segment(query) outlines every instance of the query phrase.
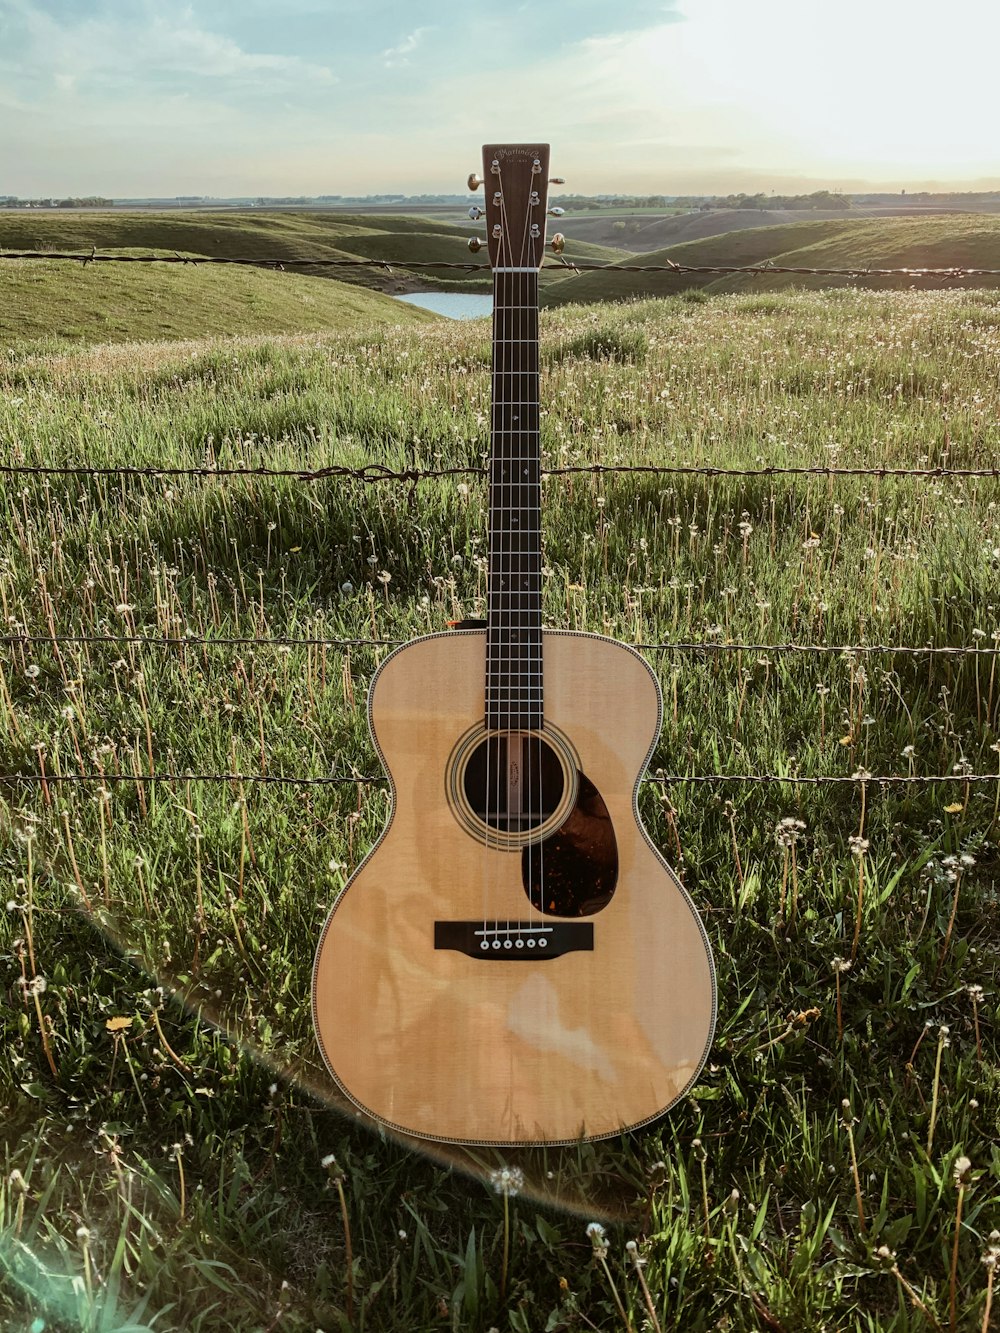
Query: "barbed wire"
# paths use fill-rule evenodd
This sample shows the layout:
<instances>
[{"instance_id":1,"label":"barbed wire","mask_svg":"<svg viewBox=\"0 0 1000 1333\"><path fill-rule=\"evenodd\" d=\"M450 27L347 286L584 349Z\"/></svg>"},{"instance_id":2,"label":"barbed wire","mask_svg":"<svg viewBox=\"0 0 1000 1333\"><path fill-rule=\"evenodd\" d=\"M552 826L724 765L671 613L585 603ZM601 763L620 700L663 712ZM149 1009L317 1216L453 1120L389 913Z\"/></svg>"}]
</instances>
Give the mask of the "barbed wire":
<instances>
[{"instance_id":1,"label":"barbed wire","mask_svg":"<svg viewBox=\"0 0 1000 1333\"><path fill-rule=\"evenodd\" d=\"M230 468L217 466L170 467L154 465L121 465L98 467L73 464L55 465L7 463L0 465L0 475L29 475L121 477L184 477L221 478L244 477L287 478L310 482L336 477L368 484L386 481L411 483L457 476L488 478L488 469L482 466L462 465L433 468L409 468L395 469L375 463L355 467L332 465L317 469L275 468L268 466ZM698 475L710 477L843 476L884 478L907 477L926 479L959 478L1000 479L1000 467L982 468L952 468L937 466L927 468L769 465L752 468L729 468L712 465L652 464L582 464L540 469L543 476L646 474L651 475Z\"/></svg>"},{"instance_id":2,"label":"barbed wire","mask_svg":"<svg viewBox=\"0 0 1000 1333\"><path fill-rule=\"evenodd\" d=\"M187 255L139 255L99 254L95 249L92 253L29 251L0 251L0 260L33 260L66 261L87 265L93 263L114 263L252 266L279 270L302 267L339 269L374 268L386 270L455 270L470 273L492 273L492 265L457 261L434 261L358 258L246 256L235 257ZM686 265L673 262L651 265L604 264L579 262L564 258L541 264L541 271L581 272L672 273L683 275L759 275L773 273L809 276L862 278L899 276L917 279L930 278L949 280L971 277L1000 277L1000 269L978 268L969 266L888 268L863 265L846 268L811 267L776 264L769 260L751 265L720 264L712 265Z\"/></svg>"},{"instance_id":3,"label":"barbed wire","mask_svg":"<svg viewBox=\"0 0 1000 1333\"><path fill-rule=\"evenodd\" d=\"M301 785L307 786L360 785L389 785L389 779L383 775L365 774L314 776L255 773L189 773L101 774L0 773L0 784L37 783L142 783L149 784L191 781L204 782ZM884 775L854 773L849 776L805 776L785 774L666 774L658 771L642 779L642 785L661 785L718 783L820 785L843 785L866 786L1000 783L1000 774Z\"/></svg>"},{"instance_id":4,"label":"barbed wire","mask_svg":"<svg viewBox=\"0 0 1000 1333\"><path fill-rule=\"evenodd\" d=\"M146 647L322 647L341 650L359 647L397 647L413 641L406 638L337 638L298 636L234 636L109 634L105 635L0 634L0 645L97 645L124 644ZM630 647L646 652L691 652L822 655L841 656L883 654L911 656L941 656L952 657L973 656L1000 657L1000 644L991 648L966 645L823 644L778 643L704 640L700 641L631 642Z\"/></svg>"}]
</instances>

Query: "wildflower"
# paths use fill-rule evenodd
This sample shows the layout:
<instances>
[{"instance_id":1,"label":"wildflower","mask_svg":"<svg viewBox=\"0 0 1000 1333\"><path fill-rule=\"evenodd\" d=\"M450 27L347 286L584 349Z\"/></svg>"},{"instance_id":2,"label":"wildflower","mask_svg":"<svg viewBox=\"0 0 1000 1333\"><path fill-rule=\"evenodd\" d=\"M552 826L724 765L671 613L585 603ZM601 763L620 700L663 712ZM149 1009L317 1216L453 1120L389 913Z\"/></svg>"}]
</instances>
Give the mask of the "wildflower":
<instances>
[{"instance_id":1,"label":"wildflower","mask_svg":"<svg viewBox=\"0 0 1000 1333\"><path fill-rule=\"evenodd\" d=\"M606 1230L599 1222L589 1222L586 1228L586 1234L592 1244L594 1255L599 1258L603 1258L609 1249L606 1237Z\"/></svg>"},{"instance_id":2,"label":"wildflower","mask_svg":"<svg viewBox=\"0 0 1000 1333\"><path fill-rule=\"evenodd\" d=\"M36 664L29 664L25 670L25 675L30 679L36 679L40 674L40 667Z\"/></svg>"},{"instance_id":3,"label":"wildflower","mask_svg":"<svg viewBox=\"0 0 1000 1333\"><path fill-rule=\"evenodd\" d=\"M778 846L789 847L798 842L800 836L807 828L803 821L792 818L784 818L776 825L774 835Z\"/></svg>"},{"instance_id":4,"label":"wildflower","mask_svg":"<svg viewBox=\"0 0 1000 1333\"><path fill-rule=\"evenodd\" d=\"M856 835L849 838L849 845L851 854L859 859L868 851L870 845L869 840Z\"/></svg>"},{"instance_id":5,"label":"wildflower","mask_svg":"<svg viewBox=\"0 0 1000 1333\"><path fill-rule=\"evenodd\" d=\"M516 1196L522 1187L524 1182L523 1172L518 1167L504 1167L491 1172L490 1179L496 1193L510 1197Z\"/></svg>"},{"instance_id":6,"label":"wildflower","mask_svg":"<svg viewBox=\"0 0 1000 1333\"><path fill-rule=\"evenodd\" d=\"M348 596L354 593L354 585L349 581L345 581L341 586L340 590L343 595Z\"/></svg>"},{"instance_id":7,"label":"wildflower","mask_svg":"<svg viewBox=\"0 0 1000 1333\"><path fill-rule=\"evenodd\" d=\"M956 1188L964 1188L968 1182L968 1177L972 1167L971 1160L966 1156L962 1155L955 1160L952 1171L953 1179Z\"/></svg>"},{"instance_id":8,"label":"wildflower","mask_svg":"<svg viewBox=\"0 0 1000 1333\"><path fill-rule=\"evenodd\" d=\"M832 959L830 965L833 972L837 974L843 974L850 970L852 966L851 962L838 956Z\"/></svg>"}]
</instances>

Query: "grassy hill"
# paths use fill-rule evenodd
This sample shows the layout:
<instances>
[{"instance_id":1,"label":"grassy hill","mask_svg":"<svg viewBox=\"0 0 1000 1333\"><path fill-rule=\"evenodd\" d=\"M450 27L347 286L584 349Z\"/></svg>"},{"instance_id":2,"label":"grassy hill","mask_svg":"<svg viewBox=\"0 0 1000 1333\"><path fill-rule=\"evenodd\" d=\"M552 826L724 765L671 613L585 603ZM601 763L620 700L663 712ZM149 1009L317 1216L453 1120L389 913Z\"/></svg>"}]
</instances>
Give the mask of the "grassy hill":
<instances>
[{"instance_id":1,"label":"grassy hill","mask_svg":"<svg viewBox=\"0 0 1000 1333\"><path fill-rule=\"evenodd\" d=\"M408 324L436 318L383 294L309 276L251 268L206 267L200 268L175 265L80 265L43 261L0 264L0 342L56 336L90 342L343 330L353 327Z\"/></svg>"},{"instance_id":2,"label":"grassy hill","mask_svg":"<svg viewBox=\"0 0 1000 1333\"><path fill-rule=\"evenodd\" d=\"M981 214L948 214L923 217L809 220L776 227L751 228L672 246L634 257L634 263L654 265L673 262L688 265L757 264L769 259L776 263L814 267L860 266L907 267L963 265L1000 268L1000 218ZM671 274L585 273L562 280L547 287L544 298L547 304L629 299L645 295L667 295L698 287L707 291L766 290L790 286L829 287L848 280L777 274L753 277ZM910 287L911 278L867 280L871 286ZM997 280L971 278L961 286L998 286Z\"/></svg>"},{"instance_id":3,"label":"grassy hill","mask_svg":"<svg viewBox=\"0 0 1000 1333\"><path fill-rule=\"evenodd\" d=\"M576 240L605 243L637 254L731 232L812 221L872 220L890 217L955 215L957 208L936 208L898 203L893 205L857 205L850 210L730 209L687 210L673 213L662 212L634 211L628 215L572 213L561 220L560 225L566 235ZM989 209L969 211L992 213Z\"/></svg>"},{"instance_id":4,"label":"grassy hill","mask_svg":"<svg viewBox=\"0 0 1000 1333\"><path fill-rule=\"evenodd\" d=\"M160 250L224 257L264 256L285 259L316 256L323 259L427 260L463 263L472 259L466 246L470 233L483 231L426 217L329 213L207 212L120 212L38 213L0 210L0 250L66 249L85 252L95 247L102 252L119 249ZM318 276L381 290L397 289L403 271L306 269ZM587 262L608 262L625 252L609 247L569 241L566 255ZM432 272L419 275L422 285L443 286L457 282L464 287L479 280L456 274L452 282Z\"/></svg>"}]
</instances>

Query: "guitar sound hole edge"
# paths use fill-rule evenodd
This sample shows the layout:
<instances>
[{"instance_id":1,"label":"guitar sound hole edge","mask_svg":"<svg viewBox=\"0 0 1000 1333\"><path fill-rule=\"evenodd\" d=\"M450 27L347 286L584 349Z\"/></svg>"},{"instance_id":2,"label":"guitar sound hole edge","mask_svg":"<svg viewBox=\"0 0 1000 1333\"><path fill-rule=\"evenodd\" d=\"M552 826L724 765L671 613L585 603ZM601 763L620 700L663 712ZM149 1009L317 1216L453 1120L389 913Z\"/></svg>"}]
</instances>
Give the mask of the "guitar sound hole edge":
<instances>
[{"instance_id":1,"label":"guitar sound hole edge","mask_svg":"<svg viewBox=\"0 0 1000 1333\"><path fill-rule=\"evenodd\" d=\"M460 824L477 841L495 850L515 851L538 842L562 826L577 803L580 761L567 738L557 729L548 725L542 730L508 732L491 730L477 724L459 739L449 760L446 777L446 795L450 809ZM522 810L516 816L506 810L508 783L502 765L506 762L508 740L516 737L527 760L527 778L521 781ZM482 778L485 773L500 773L486 804ZM540 793L541 809L530 809Z\"/></svg>"}]
</instances>

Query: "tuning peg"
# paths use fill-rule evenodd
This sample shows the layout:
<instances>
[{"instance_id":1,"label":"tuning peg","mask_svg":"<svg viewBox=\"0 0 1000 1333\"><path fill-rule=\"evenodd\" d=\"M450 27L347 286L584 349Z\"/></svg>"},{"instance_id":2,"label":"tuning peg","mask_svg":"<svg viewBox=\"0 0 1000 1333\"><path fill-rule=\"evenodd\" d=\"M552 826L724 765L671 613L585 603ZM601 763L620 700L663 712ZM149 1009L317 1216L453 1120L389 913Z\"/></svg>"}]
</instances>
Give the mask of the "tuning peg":
<instances>
[{"instance_id":1,"label":"tuning peg","mask_svg":"<svg viewBox=\"0 0 1000 1333\"><path fill-rule=\"evenodd\" d=\"M468 217L473 220L477 220L485 215L485 210L477 206L471 206L468 211Z\"/></svg>"},{"instance_id":2,"label":"tuning peg","mask_svg":"<svg viewBox=\"0 0 1000 1333\"><path fill-rule=\"evenodd\" d=\"M473 172L468 177L468 189L474 192L484 183L482 178L477 173Z\"/></svg>"},{"instance_id":3,"label":"tuning peg","mask_svg":"<svg viewBox=\"0 0 1000 1333\"><path fill-rule=\"evenodd\" d=\"M565 236L561 233L556 232L552 237L549 243L551 248L554 253L559 254L563 252L565 245Z\"/></svg>"},{"instance_id":4,"label":"tuning peg","mask_svg":"<svg viewBox=\"0 0 1000 1333\"><path fill-rule=\"evenodd\" d=\"M562 208L557 206L547 210L549 216L560 217L564 215L565 210Z\"/></svg>"},{"instance_id":5,"label":"tuning peg","mask_svg":"<svg viewBox=\"0 0 1000 1333\"><path fill-rule=\"evenodd\" d=\"M555 184L562 185L566 183L564 178L560 178L549 178L549 184Z\"/></svg>"},{"instance_id":6,"label":"tuning peg","mask_svg":"<svg viewBox=\"0 0 1000 1333\"><path fill-rule=\"evenodd\" d=\"M483 248L483 243L479 237L471 237L468 242L468 249L473 253L477 253Z\"/></svg>"}]
</instances>

